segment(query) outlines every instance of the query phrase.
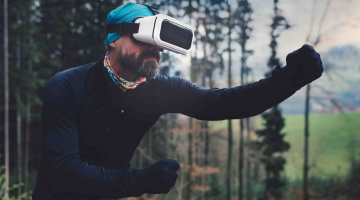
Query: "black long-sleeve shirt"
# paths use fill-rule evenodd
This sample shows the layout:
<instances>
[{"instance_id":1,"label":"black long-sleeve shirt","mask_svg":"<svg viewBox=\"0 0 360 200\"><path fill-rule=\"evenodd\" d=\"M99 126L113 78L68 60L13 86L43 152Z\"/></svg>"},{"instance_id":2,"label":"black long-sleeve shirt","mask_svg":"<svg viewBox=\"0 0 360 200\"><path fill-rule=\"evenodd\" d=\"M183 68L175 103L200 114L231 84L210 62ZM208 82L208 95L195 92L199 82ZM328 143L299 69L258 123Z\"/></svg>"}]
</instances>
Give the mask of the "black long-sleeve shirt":
<instances>
[{"instance_id":1,"label":"black long-sleeve shirt","mask_svg":"<svg viewBox=\"0 0 360 200\"><path fill-rule=\"evenodd\" d=\"M41 139L42 159L33 196L34 200L53 200L118 199L125 197L136 196L136 189L132 186L135 176L129 162L142 138L163 113L180 113L201 120L213 120L236 119L251 117L259 114L288 98L299 89L293 86L287 77L276 76L265 78L253 83L237 87L220 89L216 88L208 89L198 86L190 81L179 77L168 77L158 74L154 79L143 82L135 89L130 89L124 92L112 81L103 64L104 54L96 62L62 71L51 78L45 88L46 98L43 103L42 114L42 126Z\"/></svg>"}]
</instances>

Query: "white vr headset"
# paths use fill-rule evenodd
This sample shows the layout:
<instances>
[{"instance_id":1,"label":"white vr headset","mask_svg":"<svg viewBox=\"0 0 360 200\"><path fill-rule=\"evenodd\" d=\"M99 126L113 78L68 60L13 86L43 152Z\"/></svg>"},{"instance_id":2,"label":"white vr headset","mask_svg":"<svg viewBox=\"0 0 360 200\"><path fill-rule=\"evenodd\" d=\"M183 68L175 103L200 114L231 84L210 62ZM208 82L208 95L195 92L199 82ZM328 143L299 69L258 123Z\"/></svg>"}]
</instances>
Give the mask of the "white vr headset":
<instances>
[{"instance_id":1,"label":"white vr headset","mask_svg":"<svg viewBox=\"0 0 360 200\"><path fill-rule=\"evenodd\" d=\"M192 43L194 34L191 26L173 18L163 14L159 14L155 7L146 5L149 9L153 12L154 16L142 17L138 17L133 20L132 23L123 22L118 24L111 24L107 25L106 29L106 33L117 33L121 34L130 33L130 36L133 41L138 44L149 45L153 45L158 47L164 49L177 53L183 54L187 54L190 50Z\"/></svg>"}]
</instances>

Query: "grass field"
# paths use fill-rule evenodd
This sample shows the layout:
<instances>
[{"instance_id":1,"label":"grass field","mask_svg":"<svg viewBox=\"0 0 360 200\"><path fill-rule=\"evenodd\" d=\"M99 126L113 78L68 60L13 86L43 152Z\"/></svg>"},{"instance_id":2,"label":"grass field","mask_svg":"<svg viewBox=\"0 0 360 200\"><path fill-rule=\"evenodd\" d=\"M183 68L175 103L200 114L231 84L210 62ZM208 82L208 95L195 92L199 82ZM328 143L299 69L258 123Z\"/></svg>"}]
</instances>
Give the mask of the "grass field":
<instances>
[{"instance_id":1,"label":"grass field","mask_svg":"<svg viewBox=\"0 0 360 200\"><path fill-rule=\"evenodd\" d=\"M351 150L358 160L360 156L360 113L349 113L345 115L340 114L318 115L310 115L310 141L309 152L310 176L322 178L334 177L341 178L345 177L350 167L350 154ZM283 154L283 155L287 160L285 171L286 176L291 180L302 179L302 174L304 158L304 115L293 115L291 116L285 116L285 127L282 132L287 134L284 139L290 143L291 147L289 151ZM218 122L211 122L212 129L227 129L227 121L220 121ZM254 126L258 129L262 128L262 119L259 115L254 118ZM234 135L239 135L239 120L233 120L233 127ZM351 149L351 142L354 142Z\"/></svg>"}]
</instances>

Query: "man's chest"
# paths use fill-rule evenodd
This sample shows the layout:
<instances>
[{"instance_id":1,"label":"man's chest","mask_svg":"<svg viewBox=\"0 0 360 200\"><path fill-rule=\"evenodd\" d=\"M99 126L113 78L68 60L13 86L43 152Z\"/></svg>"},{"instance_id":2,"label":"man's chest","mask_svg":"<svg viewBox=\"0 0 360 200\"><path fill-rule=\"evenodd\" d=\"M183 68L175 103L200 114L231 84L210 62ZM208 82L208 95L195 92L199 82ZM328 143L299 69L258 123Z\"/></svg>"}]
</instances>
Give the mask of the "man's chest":
<instances>
[{"instance_id":1,"label":"man's chest","mask_svg":"<svg viewBox=\"0 0 360 200\"><path fill-rule=\"evenodd\" d=\"M142 138L155 122L157 121L158 117L150 116L146 116L147 120L140 118L138 118L131 113L131 109L125 107L115 106L110 103L94 105L87 113L84 113L79 122L78 131L79 129L79 153L86 161L97 163L113 162L115 160L123 161L126 166L126 163L131 158L133 153L139 144Z\"/></svg>"}]
</instances>

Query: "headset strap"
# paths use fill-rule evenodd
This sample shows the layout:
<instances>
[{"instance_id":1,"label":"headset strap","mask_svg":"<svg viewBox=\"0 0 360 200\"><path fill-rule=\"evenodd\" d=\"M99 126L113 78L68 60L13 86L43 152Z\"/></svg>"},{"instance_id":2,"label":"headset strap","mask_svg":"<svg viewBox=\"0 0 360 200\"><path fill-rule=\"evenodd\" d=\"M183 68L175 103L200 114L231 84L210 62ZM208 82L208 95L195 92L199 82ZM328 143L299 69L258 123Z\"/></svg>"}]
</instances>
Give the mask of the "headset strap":
<instances>
[{"instance_id":1,"label":"headset strap","mask_svg":"<svg viewBox=\"0 0 360 200\"><path fill-rule=\"evenodd\" d=\"M139 23L133 23L121 22L123 23L114 24L110 24L106 26L106 34L111 33L117 33L121 34L128 33L138 33L139 25Z\"/></svg>"}]
</instances>

